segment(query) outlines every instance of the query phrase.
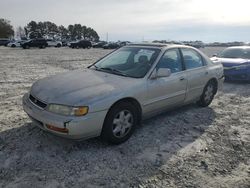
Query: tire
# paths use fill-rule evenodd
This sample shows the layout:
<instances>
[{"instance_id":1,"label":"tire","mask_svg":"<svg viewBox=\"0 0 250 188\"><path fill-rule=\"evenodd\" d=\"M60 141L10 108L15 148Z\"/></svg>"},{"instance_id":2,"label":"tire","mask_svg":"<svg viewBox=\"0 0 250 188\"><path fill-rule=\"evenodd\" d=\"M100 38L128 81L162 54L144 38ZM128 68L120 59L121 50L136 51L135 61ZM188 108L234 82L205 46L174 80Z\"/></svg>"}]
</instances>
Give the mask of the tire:
<instances>
[{"instance_id":1,"label":"tire","mask_svg":"<svg viewBox=\"0 0 250 188\"><path fill-rule=\"evenodd\" d=\"M26 45L22 48L27 49L31 48L28 46L30 45Z\"/></svg>"},{"instance_id":2,"label":"tire","mask_svg":"<svg viewBox=\"0 0 250 188\"><path fill-rule=\"evenodd\" d=\"M206 107L211 104L212 101L217 91L217 87L215 82L211 80L210 80L206 85L201 96L199 102L198 100L197 104L202 107Z\"/></svg>"},{"instance_id":3,"label":"tire","mask_svg":"<svg viewBox=\"0 0 250 188\"><path fill-rule=\"evenodd\" d=\"M17 46L14 44L12 44L11 47L14 48Z\"/></svg>"},{"instance_id":4,"label":"tire","mask_svg":"<svg viewBox=\"0 0 250 188\"><path fill-rule=\"evenodd\" d=\"M57 44L56 47L60 48L61 46L61 44Z\"/></svg>"},{"instance_id":5,"label":"tire","mask_svg":"<svg viewBox=\"0 0 250 188\"><path fill-rule=\"evenodd\" d=\"M120 102L111 108L106 116L103 127L101 135L102 138L109 143L114 144L119 144L124 142L130 138L133 133L138 122L138 113L136 109L131 103L125 102Z\"/></svg>"}]
</instances>

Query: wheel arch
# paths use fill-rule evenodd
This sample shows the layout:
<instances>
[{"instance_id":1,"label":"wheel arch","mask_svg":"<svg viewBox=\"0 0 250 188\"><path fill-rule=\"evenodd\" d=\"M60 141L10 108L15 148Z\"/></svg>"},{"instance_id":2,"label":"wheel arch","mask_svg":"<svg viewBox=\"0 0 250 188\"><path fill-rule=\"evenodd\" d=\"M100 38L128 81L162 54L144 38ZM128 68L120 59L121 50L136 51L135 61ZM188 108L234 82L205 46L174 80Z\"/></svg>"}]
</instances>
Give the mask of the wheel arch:
<instances>
[{"instance_id":1,"label":"wheel arch","mask_svg":"<svg viewBox=\"0 0 250 188\"><path fill-rule=\"evenodd\" d=\"M126 103L126 102L131 104L136 107L138 114L138 124L142 123L141 122L142 116L142 108L140 104L137 99L136 99L132 97L128 97L120 99L119 100L112 104L108 111L108 112L115 106L120 103L124 103L122 102Z\"/></svg>"}]
</instances>

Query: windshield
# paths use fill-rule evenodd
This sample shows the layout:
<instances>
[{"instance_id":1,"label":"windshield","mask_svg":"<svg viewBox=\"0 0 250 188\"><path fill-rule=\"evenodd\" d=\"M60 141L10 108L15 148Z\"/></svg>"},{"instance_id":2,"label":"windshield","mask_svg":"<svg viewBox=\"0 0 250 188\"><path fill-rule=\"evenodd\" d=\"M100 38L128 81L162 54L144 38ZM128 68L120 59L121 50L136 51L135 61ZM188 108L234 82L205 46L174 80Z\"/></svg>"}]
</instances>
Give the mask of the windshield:
<instances>
[{"instance_id":1,"label":"windshield","mask_svg":"<svg viewBox=\"0 0 250 188\"><path fill-rule=\"evenodd\" d=\"M250 48L229 48L224 50L223 50L220 55L221 58L237 58L250 59Z\"/></svg>"},{"instance_id":2,"label":"windshield","mask_svg":"<svg viewBox=\"0 0 250 188\"><path fill-rule=\"evenodd\" d=\"M95 70L103 71L124 76L127 76L137 78L141 78L145 76L158 56L160 52L160 49L149 48L129 47L123 47L112 53L103 59L99 61L94 65L93 66L97 69Z\"/></svg>"}]
</instances>

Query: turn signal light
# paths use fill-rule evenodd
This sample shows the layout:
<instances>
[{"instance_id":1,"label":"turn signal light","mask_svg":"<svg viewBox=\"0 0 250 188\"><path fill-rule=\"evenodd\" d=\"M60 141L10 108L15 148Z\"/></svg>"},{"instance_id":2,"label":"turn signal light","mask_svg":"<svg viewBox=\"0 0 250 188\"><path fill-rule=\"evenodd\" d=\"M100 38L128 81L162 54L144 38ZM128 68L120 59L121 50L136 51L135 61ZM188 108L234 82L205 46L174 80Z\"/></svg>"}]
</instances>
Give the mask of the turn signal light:
<instances>
[{"instance_id":1,"label":"turn signal light","mask_svg":"<svg viewBox=\"0 0 250 188\"><path fill-rule=\"evenodd\" d=\"M79 107L74 109L74 115L77 116L82 116L87 114L88 112L88 107L84 106L85 107Z\"/></svg>"},{"instance_id":2,"label":"turn signal light","mask_svg":"<svg viewBox=\"0 0 250 188\"><path fill-rule=\"evenodd\" d=\"M47 124L46 127L51 130L58 132L64 133L68 133L69 132L67 128L62 128L56 127L52 125Z\"/></svg>"}]
</instances>

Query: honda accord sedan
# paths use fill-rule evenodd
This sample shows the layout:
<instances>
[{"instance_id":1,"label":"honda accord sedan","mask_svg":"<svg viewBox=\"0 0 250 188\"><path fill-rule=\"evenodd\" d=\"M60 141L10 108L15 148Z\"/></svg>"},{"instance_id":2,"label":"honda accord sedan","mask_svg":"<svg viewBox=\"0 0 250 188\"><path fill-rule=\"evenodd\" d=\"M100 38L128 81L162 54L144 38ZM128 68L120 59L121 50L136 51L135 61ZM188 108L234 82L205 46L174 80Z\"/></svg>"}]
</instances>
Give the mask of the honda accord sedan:
<instances>
[{"instance_id":1,"label":"honda accord sedan","mask_svg":"<svg viewBox=\"0 0 250 188\"><path fill-rule=\"evenodd\" d=\"M93 64L86 69L71 71L67 73L63 73L39 80L33 84L30 90L23 98L23 106L24 110L29 116L35 125L39 126L42 129L61 136L74 139L85 139L100 136L110 143L117 144L124 142L131 136L138 124L144 119L178 106L196 102L199 106L204 107L208 106L212 101L217 91L221 86L224 80L223 73L223 66L219 63L213 63L208 57L198 50L192 47L180 45L148 44L131 44L114 51Z\"/></svg>"}]
</instances>

